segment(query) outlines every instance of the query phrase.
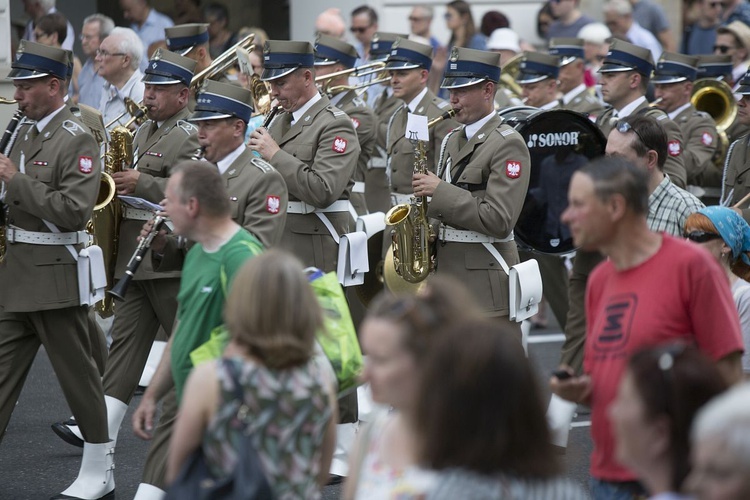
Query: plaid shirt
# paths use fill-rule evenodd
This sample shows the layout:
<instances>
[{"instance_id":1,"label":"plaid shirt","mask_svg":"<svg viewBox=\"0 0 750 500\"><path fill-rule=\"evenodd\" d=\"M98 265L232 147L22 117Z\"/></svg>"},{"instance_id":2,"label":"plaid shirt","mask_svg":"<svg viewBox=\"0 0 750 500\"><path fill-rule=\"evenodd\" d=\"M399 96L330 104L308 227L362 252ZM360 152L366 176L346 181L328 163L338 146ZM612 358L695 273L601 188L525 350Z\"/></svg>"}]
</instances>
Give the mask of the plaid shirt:
<instances>
[{"instance_id":1,"label":"plaid shirt","mask_svg":"<svg viewBox=\"0 0 750 500\"><path fill-rule=\"evenodd\" d=\"M649 198L649 211L647 219L649 227L654 232L664 232L680 238L684 231L684 225L687 217L705 206L698 198L673 184L666 175Z\"/></svg>"}]
</instances>

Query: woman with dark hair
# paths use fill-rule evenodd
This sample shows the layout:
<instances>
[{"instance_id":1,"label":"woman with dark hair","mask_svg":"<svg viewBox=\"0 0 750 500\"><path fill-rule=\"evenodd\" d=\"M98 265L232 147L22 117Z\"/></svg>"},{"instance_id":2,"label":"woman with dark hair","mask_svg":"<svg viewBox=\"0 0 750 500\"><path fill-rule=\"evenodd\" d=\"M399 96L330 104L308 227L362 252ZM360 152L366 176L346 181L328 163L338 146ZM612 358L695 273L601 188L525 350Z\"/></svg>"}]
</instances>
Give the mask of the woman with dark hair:
<instances>
[{"instance_id":1,"label":"woman with dark hair","mask_svg":"<svg viewBox=\"0 0 750 500\"><path fill-rule=\"evenodd\" d=\"M442 326L453 324L479 314L464 286L454 279L436 275L427 281L424 289L417 296L382 294L371 304L361 328L362 347L366 355L363 379L370 384L373 401L390 409L377 415L371 423L361 431L352 456L343 499L397 498L417 497L425 492L432 483L433 474L416 468L413 440L414 429L403 416L410 412L417 397L417 382L422 361L437 337Z\"/></svg>"},{"instance_id":2,"label":"woman with dark hair","mask_svg":"<svg viewBox=\"0 0 750 500\"><path fill-rule=\"evenodd\" d=\"M205 22L209 24L208 28L209 38L209 52L213 60L237 43L237 34L231 31L229 27L229 9L222 3L215 2L203 7L203 13Z\"/></svg>"},{"instance_id":3,"label":"woman with dark hair","mask_svg":"<svg viewBox=\"0 0 750 500\"><path fill-rule=\"evenodd\" d=\"M543 40L547 40L548 36L547 35L550 26L556 19L553 12L549 2L545 2L542 6L538 12L537 17L537 36Z\"/></svg>"},{"instance_id":4,"label":"woman with dark hair","mask_svg":"<svg viewBox=\"0 0 750 500\"><path fill-rule=\"evenodd\" d=\"M747 281L750 275L750 225L736 212L730 208L718 206L710 206L688 216L685 222L685 237L689 240L701 245L713 255L724 270L729 280L734 300L738 311L743 339L746 348L742 358L742 367L745 374L750 373L750 349L747 348L750 344L750 283Z\"/></svg>"},{"instance_id":5,"label":"woman with dark hair","mask_svg":"<svg viewBox=\"0 0 750 500\"><path fill-rule=\"evenodd\" d=\"M542 397L533 370L513 332L504 330L505 325L475 320L453 325L439 337L422 363L422 376L417 389L418 398L411 415L416 435L417 458L423 467L439 471L438 478L427 495L428 499L451 500L461 498L492 500L506 499L579 500L587 497L585 491L560 475L561 467L550 440Z\"/></svg>"},{"instance_id":6,"label":"woman with dark hair","mask_svg":"<svg viewBox=\"0 0 750 500\"><path fill-rule=\"evenodd\" d=\"M485 13L482 18L480 25L480 31L484 36L489 38L496 29L505 28L510 28L510 23L506 15L498 11L493 10Z\"/></svg>"},{"instance_id":7,"label":"woman with dark hair","mask_svg":"<svg viewBox=\"0 0 750 500\"><path fill-rule=\"evenodd\" d=\"M680 499L684 481L689 472L690 445L689 438L692 422L698 410L711 399L725 390L727 384L713 361L695 348L682 343L643 349L632 356L620 384L617 397L608 410L613 426L616 443L616 458L632 470L653 499Z\"/></svg>"},{"instance_id":8,"label":"woman with dark hair","mask_svg":"<svg viewBox=\"0 0 750 500\"><path fill-rule=\"evenodd\" d=\"M195 366L189 377L170 445L167 472L168 481L173 480L192 452L201 447L208 467L217 479L226 478L236 467L243 435L249 435L276 498L320 498L320 488L326 484L335 441L336 406L333 371L314 357L315 334L323 326L323 313L299 261L290 254L279 250L271 250L246 262L234 279L225 307L225 323L231 335L224 359ZM251 410L246 423L238 421L237 414L242 403ZM243 400L236 400L236 382L240 384Z\"/></svg>"},{"instance_id":9,"label":"woman with dark hair","mask_svg":"<svg viewBox=\"0 0 750 500\"><path fill-rule=\"evenodd\" d=\"M473 18L469 4L463 0L455 0L447 4L447 10L445 14L446 26L451 32L451 37L448 44L448 54L450 55L452 46L463 47L480 50L486 50L486 37L477 31Z\"/></svg>"}]
</instances>

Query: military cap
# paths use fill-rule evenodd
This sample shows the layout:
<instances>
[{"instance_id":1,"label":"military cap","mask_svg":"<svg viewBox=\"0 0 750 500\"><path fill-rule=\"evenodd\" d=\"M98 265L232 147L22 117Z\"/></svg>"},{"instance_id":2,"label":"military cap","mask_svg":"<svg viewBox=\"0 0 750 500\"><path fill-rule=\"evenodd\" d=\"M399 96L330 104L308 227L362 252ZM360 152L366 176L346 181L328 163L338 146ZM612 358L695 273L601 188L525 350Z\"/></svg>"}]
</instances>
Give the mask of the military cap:
<instances>
[{"instance_id":1,"label":"military cap","mask_svg":"<svg viewBox=\"0 0 750 500\"><path fill-rule=\"evenodd\" d=\"M499 65L500 53L471 49L460 47L453 47L451 51L441 87L451 89L465 87L487 80L497 83L500 77L500 69Z\"/></svg>"},{"instance_id":2,"label":"military cap","mask_svg":"<svg viewBox=\"0 0 750 500\"><path fill-rule=\"evenodd\" d=\"M649 50L618 39L614 39L599 71L599 73L635 71L645 76L650 77L654 67L653 58Z\"/></svg>"},{"instance_id":3,"label":"military cap","mask_svg":"<svg viewBox=\"0 0 750 500\"><path fill-rule=\"evenodd\" d=\"M253 112L251 91L237 85L223 83L210 80L205 80L196 97L196 104L194 113L190 116L189 121L201 121L235 117L240 119L247 123Z\"/></svg>"},{"instance_id":4,"label":"military cap","mask_svg":"<svg viewBox=\"0 0 750 500\"><path fill-rule=\"evenodd\" d=\"M406 39L407 38L398 38L392 45L391 50L386 62L386 69L390 70L422 68L429 71L432 63L432 54L433 50L431 46Z\"/></svg>"},{"instance_id":5,"label":"military cap","mask_svg":"<svg viewBox=\"0 0 750 500\"><path fill-rule=\"evenodd\" d=\"M75 59L74 53L70 50L65 49L68 58L67 65L67 77L68 79L72 78L74 69L74 57Z\"/></svg>"},{"instance_id":6,"label":"military cap","mask_svg":"<svg viewBox=\"0 0 750 500\"><path fill-rule=\"evenodd\" d=\"M373 36L370 45L370 61L384 61L389 56L393 42L399 38L408 38L408 34L400 34L388 32L376 32Z\"/></svg>"},{"instance_id":7,"label":"military cap","mask_svg":"<svg viewBox=\"0 0 750 500\"><path fill-rule=\"evenodd\" d=\"M584 40L580 38L551 38L549 44L549 54L560 58L560 67L565 66L577 59L584 59Z\"/></svg>"},{"instance_id":8,"label":"military cap","mask_svg":"<svg viewBox=\"0 0 750 500\"><path fill-rule=\"evenodd\" d=\"M285 76L299 68L313 68L315 60L313 46L309 42L293 41L267 40L263 48L264 60L264 68L261 77L262 82L276 79Z\"/></svg>"},{"instance_id":9,"label":"military cap","mask_svg":"<svg viewBox=\"0 0 750 500\"><path fill-rule=\"evenodd\" d=\"M737 94L746 95L750 95L750 71L747 71L739 81L739 86L735 92Z\"/></svg>"},{"instance_id":10,"label":"military cap","mask_svg":"<svg viewBox=\"0 0 750 500\"><path fill-rule=\"evenodd\" d=\"M160 48L156 50L150 59L144 75L141 81L147 84L158 85L176 84L181 83L189 86L191 82L196 65L196 61L169 51Z\"/></svg>"},{"instance_id":11,"label":"military cap","mask_svg":"<svg viewBox=\"0 0 750 500\"><path fill-rule=\"evenodd\" d=\"M750 28L744 22L736 20L728 24L728 25L717 28L717 34L732 34L744 48L750 51Z\"/></svg>"},{"instance_id":12,"label":"military cap","mask_svg":"<svg viewBox=\"0 0 750 500\"><path fill-rule=\"evenodd\" d=\"M68 69L68 62L69 58L67 52L63 49L43 45L38 43L25 40L21 40L16 55L16 60L11 63L11 70L7 78L15 80L39 78L50 75L63 80L67 79Z\"/></svg>"},{"instance_id":13,"label":"military cap","mask_svg":"<svg viewBox=\"0 0 750 500\"><path fill-rule=\"evenodd\" d=\"M733 66L730 55L701 55L698 59L698 78L715 78L724 77L732 74Z\"/></svg>"},{"instance_id":14,"label":"military cap","mask_svg":"<svg viewBox=\"0 0 750 500\"><path fill-rule=\"evenodd\" d=\"M524 52L520 64L520 72L516 79L517 83L522 84L528 84L535 83L550 78L556 79L559 74L559 57L538 52Z\"/></svg>"},{"instance_id":15,"label":"military cap","mask_svg":"<svg viewBox=\"0 0 750 500\"><path fill-rule=\"evenodd\" d=\"M354 46L337 38L329 36L320 33L316 38L315 47L315 66L326 66L340 63L347 68L353 68L359 56Z\"/></svg>"},{"instance_id":16,"label":"military cap","mask_svg":"<svg viewBox=\"0 0 750 500\"><path fill-rule=\"evenodd\" d=\"M697 76L697 68L698 58L678 53L664 52L661 56L654 71L652 82L656 84L668 84L686 81L694 81Z\"/></svg>"},{"instance_id":17,"label":"military cap","mask_svg":"<svg viewBox=\"0 0 750 500\"><path fill-rule=\"evenodd\" d=\"M195 46L204 44L209 41L208 24L204 23L191 23L189 24L183 24L165 28L165 40L169 51L175 52L183 56L190 52Z\"/></svg>"}]
</instances>

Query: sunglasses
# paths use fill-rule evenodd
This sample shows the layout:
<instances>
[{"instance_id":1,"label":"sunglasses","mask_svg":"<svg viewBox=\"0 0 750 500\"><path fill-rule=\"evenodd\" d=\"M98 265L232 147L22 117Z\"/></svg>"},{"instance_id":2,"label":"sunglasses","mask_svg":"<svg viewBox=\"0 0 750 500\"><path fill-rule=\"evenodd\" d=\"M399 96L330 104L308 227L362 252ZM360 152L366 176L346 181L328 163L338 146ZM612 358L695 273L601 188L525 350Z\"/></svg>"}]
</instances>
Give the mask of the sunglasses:
<instances>
[{"instance_id":1,"label":"sunglasses","mask_svg":"<svg viewBox=\"0 0 750 500\"><path fill-rule=\"evenodd\" d=\"M361 34L368 30L372 25L365 27L351 27L349 31L355 34Z\"/></svg>"},{"instance_id":2,"label":"sunglasses","mask_svg":"<svg viewBox=\"0 0 750 500\"><path fill-rule=\"evenodd\" d=\"M722 54L725 54L730 50L737 48L735 47L724 45L715 45L714 44L713 49L714 52L718 52Z\"/></svg>"},{"instance_id":3,"label":"sunglasses","mask_svg":"<svg viewBox=\"0 0 750 500\"><path fill-rule=\"evenodd\" d=\"M632 131L637 136L641 143L649 149L652 149L644 139L640 133L634 128L633 128L631 124L623 120L619 120L616 124L616 130L621 133L626 134Z\"/></svg>"},{"instance_id":4,"label":"sunglasses","mask_svg":"<svg viewBox=\"0 0 750 500\"><path fill-rule=\"evenodd\" d=\"M428 17L419 17L411 16L407 19L411 22L418 22L429 19Z\"/></svg>"},{"instance_id":5,"label":"sunglasses","mask_svg":"<svg viewBox=\"0 0 750 500\"><path fill-rule=\"evenodd\" d=\"M713 240L722 238L719 234L703 231L692 231L683 235L685 239L689 240L696 243L704 243Z\"/></svg>"}]
</instances>

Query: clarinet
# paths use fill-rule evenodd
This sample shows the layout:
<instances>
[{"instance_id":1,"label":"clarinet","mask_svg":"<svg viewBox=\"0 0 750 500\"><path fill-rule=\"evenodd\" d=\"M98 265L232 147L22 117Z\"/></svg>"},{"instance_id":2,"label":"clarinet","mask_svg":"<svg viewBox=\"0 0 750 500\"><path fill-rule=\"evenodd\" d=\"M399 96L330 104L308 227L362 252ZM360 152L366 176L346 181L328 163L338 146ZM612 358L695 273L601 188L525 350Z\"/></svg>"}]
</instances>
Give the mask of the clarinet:
<instances>
[{"instance_id":1,"label":"clarinet","mask_svg":"<svg viewBox=\"0 0 750 500\"><path fill-rule=\"evenodd\" d=\"M18 133L17 127L23 116L23 113L20 109L16 110L9 123L0 141L0 151L3 155L7 156L12 148L14 142L17 137Z\"/></svg>"},{"instance_id":2,"label":"clarinet","mask_svg":"<svg viewBox=\"0 0 750 500\"><path fill-rule=\"evenodd\" d=\"M151 245L153 240L158 233L165 222L166 218L162 216L155 216L153 219L153 225L146 237L141 239L134 253L128 263L124 275L111 290L110 289L107 293L119 300L123 300L130 282L131 282L141 263Z\"/></svg>"}]
</instances>

